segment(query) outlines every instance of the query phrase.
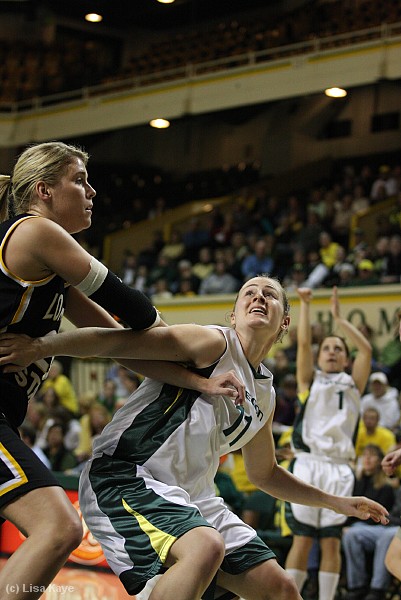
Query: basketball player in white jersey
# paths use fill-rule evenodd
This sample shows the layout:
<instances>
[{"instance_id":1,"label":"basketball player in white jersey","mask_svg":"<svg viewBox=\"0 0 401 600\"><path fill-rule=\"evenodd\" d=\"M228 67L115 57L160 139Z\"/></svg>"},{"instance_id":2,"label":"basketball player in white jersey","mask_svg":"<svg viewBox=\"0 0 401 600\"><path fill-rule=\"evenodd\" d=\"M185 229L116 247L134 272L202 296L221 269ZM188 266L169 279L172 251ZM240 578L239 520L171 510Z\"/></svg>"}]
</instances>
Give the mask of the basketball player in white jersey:
<instances>
[{"instance_id":1,"label":"basketball player in white jersey","mask_svg":"<svg viewBox=\"0 0 401 600\"><path fill-rule=\"evenodd\" d=\"M318 348L317 366L315 370L311 336L310 307L313 292L308 288L300 288L298 292L300 300L300 311L297 332L297 377L300 408L295 420L292 441L295 457L289 468L293 473L304 481L340 496L352 495L354 484L354 476L352 464L355 459L355 443L360 411L360 398L366 386L371 368L371 346L367 339L348 321L341 317L337 289L333 288L331 310L335 328L342 332L357 351L350 374L346 371L350 365L349 351L345 341L337 332L325 337ZM286 503L286 520L293 532L293 543L286 560L286 569L295 579L301 591L306 578L308 554L315 539L319 540L321 555L319 573L319 600L333 600L336 592L341 564L340 550L342 527L346 520L344 516L323 508L301 506L297 503Z\"/></svg>"}]
</instances>

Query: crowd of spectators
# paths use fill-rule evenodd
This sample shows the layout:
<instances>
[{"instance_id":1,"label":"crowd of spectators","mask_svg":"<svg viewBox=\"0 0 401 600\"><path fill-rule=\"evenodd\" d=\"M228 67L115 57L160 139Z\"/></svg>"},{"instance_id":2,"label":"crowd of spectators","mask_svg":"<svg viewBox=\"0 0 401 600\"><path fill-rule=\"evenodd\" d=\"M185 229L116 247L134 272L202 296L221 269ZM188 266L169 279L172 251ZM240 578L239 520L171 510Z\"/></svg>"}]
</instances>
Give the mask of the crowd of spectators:
<instances>
[{"instance_id":1,"label":"crowd of spectators","mask_svg":"<svg viewBox=\"0 0 401 600\"><path fill-rule=\"evenodd\" d=\"M225 207L217 207L205 217L193 217L184 226L173 228L168 239L164 239L162 231L157 232L147 247L135 252L127 248L120 274L121 278L129 285L139 289L157 301L175 296L235 293L244 281L257 273L268 272L280 279L289 292L302 285L313 288L338 286L343 287L373 285L399 282L401 275L401 166L395 165L380 164L376 169L365 165L358 169L348 164L330 181L315 185L308 190L282 197L269 194L263 183L241 188L239 192L231 194L233 200ZM384 201L392 201L391 210L379 212L376 222L376 237L372 240L371 232L359 227L351 228L354 215L364 214Z\"/></svg>"},{"instance_id":2,"label":"crowd of spectators","mask_svg":"<svg viewBox=\"0 0 401 600\"><path fill-rule=\"evenodd\" d=\"M312 0L280 15L267 11L260 11L256 14L246 13L233 18L203 27L199 24L189 23L185 30L172 33L153 43L143 51L125 59L126 52L121 41L117 43L115 39L87 34L85 38L57 30L50 41L27 42L20 39L16 42L0 41L0 102L14 102L132 78L141 78L142 84L146 84L146 78L152 75L149 82L162 81L174 77L173 71L178 68L204 64L203 72L236 66L242 62L238 58L254 53L254 60L270 60L282 56L281 48L293 44L397 22L401 20L401 9L397 0L385 0L379 5L372 0L350 2L342 0L327 2ZM335 43L339 45L350 42L340 38ZM215 63L220 59L225 59L223 64Z\"/></svg>"}]
</instances>

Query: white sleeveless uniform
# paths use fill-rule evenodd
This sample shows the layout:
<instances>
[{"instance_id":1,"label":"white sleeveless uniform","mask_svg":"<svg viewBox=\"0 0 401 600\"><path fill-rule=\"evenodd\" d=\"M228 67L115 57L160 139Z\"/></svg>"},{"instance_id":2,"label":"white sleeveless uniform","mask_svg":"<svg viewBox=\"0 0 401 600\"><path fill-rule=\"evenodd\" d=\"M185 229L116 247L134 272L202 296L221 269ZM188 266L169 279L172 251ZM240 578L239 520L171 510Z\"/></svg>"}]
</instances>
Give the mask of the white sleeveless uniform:
<instances>
[{"instance_id":1,"label":"white sleeveless uniform","mask_svg":"<svg viewBox=\"0 0 401 600\"><path fill-rule=\"evenodd\" d=\"M256 537L256 532L233 514L215 494L214 478L222 455L242 447L265 425L276 405L271 373L261 364L259 373L255 372L246 359L235 331L230 328L211 326L222 332L226 340L226 350L220 359L206 371L209 377L233 370L246 386L246 397L244 405L237 408L230 398L219 396L202 396L198 392L184 389L147 379L116 414L94 443L93 456L81 475L80 486L80 506L86 523L94 536L102 545L107 561L130 593L138 593L148 579L159 573L171 545L176 539L194 527L209 525L214 527L224 536L227 554L233 553ZM256 564L249 557L247 565L240 566L239 572ZM229 568L237 568L238 562Z\"/></svg>"},{"instance_id":2,"label":"white sleeveless uniform","mask_svg":"<svg viewBox=\"0 0 401 600\"><path fill-rule=\"evenodd\" d=\"M330 493L342 496L352 495L354 483L354 475L350 464L355 458L355 446L360 410L360 394L352 377L345 372L330 374L317 370L309 392L300 395L301 409L295 420L292 441L295 458L291 469L296 476ZM303 534L316 534L307 527L319 529L341 526L347 518L330 510L298 505L291 503L291 511L287 511L287 521L294 533ZM319 534L330 535L331 529Z\"/></svg>"}]
</instances>

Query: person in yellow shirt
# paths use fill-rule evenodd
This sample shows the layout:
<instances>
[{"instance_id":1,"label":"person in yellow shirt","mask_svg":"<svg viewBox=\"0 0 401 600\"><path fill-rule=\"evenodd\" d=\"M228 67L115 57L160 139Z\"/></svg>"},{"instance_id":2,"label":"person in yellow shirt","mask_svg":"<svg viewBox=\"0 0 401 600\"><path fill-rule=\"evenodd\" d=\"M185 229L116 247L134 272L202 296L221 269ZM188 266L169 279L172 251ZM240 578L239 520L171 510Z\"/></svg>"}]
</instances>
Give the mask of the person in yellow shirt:
<instances>
[{"instance_id":1,"label":"person in yellow shirt","mask_svg":"<svg viewBox=\"0 0 401 600\"><path fill-rule=\"evenodd\" d=\"M63 374L63 368L61 362L54 360L49 371L48 377L42 385L41 388L41 393L45 392L48 388L53 388L56 392L59 398L60 404L68 410L75 416L78 412L78 400L72 384L69 378Z\"/></svg>"},{"instance_id":2,"label":"person in yellow shirt","mask_svg":"<svg viewBox=\"0 0 401 600\"><path fill-rule=\"evenodd\" d=\"M325 231L320 234L319 241L319 252L322 262L330 269L333 267L337 260L337 256L339 245L338 243L333 241L331 235Z\"/></svg>"},{"instance_id":3,"label":"person in yellow shirt","mask_svg":"<svg viewBox=\"0 0 401 600\"><path fill-rule=\"evenodd\" d=\"M365 447L372 444L378 446L382 451L385 456L396 444L396 439L394 433L389 429L379 425L380 416L378 410L372 407L366 408L362 415L362 419L359 424L355 450L357 458L361 457Z\"/></svg>"}]
</instances>

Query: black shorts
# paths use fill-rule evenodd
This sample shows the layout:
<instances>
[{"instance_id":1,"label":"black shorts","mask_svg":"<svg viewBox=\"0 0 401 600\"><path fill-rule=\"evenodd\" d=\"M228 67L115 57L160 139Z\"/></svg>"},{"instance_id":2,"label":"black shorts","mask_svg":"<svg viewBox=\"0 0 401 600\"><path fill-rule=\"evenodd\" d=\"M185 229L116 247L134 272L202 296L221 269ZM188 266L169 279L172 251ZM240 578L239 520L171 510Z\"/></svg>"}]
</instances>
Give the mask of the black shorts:
<instances>
[{"instance_id":1,"label":"black shorts","mask_svg":"<svg viewBox=\"0 0 401 600\"><path fill-rule=\"evenodd\" d=\"M37 488L60 485L52 474L31 449L23 442L4 417L0 415L0 510L8 503L30 491Z\"/></svg>"}]
</instances>

